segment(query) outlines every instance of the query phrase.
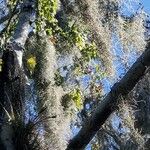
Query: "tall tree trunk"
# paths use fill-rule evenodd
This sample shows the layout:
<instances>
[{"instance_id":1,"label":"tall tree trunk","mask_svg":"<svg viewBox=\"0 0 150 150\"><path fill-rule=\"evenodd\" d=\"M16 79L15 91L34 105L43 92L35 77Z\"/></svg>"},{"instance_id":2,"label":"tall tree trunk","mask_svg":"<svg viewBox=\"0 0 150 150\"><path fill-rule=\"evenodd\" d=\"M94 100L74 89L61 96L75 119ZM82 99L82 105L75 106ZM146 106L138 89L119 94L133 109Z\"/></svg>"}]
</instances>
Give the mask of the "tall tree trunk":
<instances>
[{"instance_id":1,"label":"tall tree trunk","mask_svg":"<svg viewBox=\"0 0 150 150\"><path fill-rule=\"evenodd\" d=\"M43 45L39 50L37 56L37 70L35 74L36 78L38 96L39 100L39 109L42 109L42 107L45 107L46 109L43 115L48 117L48 119L44 122L42 123L45 131L44 135L45 141L46 146L48 150L64 150L66 149L67 141L67 137L70 131L70 120L68 116L65 113L61 104L61 99L64 93L63 88L60 86L56 86L54 80L55 74L57 67L57 62L56 64L57 59L56 54L56 50L53 44L47 39L49 38L45 38L42 44L38 43L39 45Z\"/></svg>"}]
</instances>

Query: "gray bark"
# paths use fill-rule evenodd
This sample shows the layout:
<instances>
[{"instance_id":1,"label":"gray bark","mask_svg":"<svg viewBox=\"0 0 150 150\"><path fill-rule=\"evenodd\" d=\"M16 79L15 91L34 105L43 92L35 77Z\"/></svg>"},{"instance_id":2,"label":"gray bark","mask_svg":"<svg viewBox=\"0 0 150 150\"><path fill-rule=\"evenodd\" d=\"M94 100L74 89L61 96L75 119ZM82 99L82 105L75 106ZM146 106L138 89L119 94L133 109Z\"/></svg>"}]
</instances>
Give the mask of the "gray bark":
<instances>
[{"instance_id":1,"label":"gray bark","mask_svg":"<svg viewBox=\"0 0 150 150\"><path fill-rule=\"evenodd\" d=\"M95 111L88 120L84 123L82 128L77 135L73 138L69 144L67 149L70 150L84 149L88 143L89 143L96 133L108 118L116 109L117 111L117 105L118 105L120 100L119 97L125 97L134 87L143 76L147 68L150 64L150 43L148 43L145 51L137 60L132 66L123 78L111 88L111 90L103 100L104 101L100 102Z\"/></svg>"},{"instance_id":2,"label":"gray bark","mask_svg":"<svg viewBox=\"0 0 150 150\"><path fill-rule=\"evenodd\" d=\"M65 113L61 104L61 99L64 94L64 92L61 86L56 86L55 83L54 79L56 70L57 60L56 51L54 45L45 37L43 42L46 43L42 46L41 44L41 48L37 48L39 51L37 55L37 62L38 62L37 66L37 70L35 74L36 78L36 82L39 101L38 99L39 104L38 105L39 109L42 109L42 107L46 107L46 109L43 115L49 118L44 122L41 123L44 128L45 131L44 136L45 147L49 150L63 150L67 147L67 143L66 139L69 135L70 127L69 129L70 123L70 119Z\"/></svg>"}]
</instances>

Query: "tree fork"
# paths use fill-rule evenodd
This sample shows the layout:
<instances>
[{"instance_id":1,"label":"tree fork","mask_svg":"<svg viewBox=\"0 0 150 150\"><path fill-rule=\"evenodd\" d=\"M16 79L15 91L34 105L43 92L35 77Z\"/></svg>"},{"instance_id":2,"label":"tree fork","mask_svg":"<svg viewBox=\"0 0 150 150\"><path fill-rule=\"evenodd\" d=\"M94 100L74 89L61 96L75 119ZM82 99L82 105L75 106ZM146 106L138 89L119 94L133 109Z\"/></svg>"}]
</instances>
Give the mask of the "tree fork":
<instances>
[{"instance_id":1,"label":"tree fork","mask_svg":"<svg viewBox=\"0 0 150 150\"><path fill-rule=\"evenodd\" d=\"M95 111L85 122L82 127L78 134L71 140L66 150L77 150L84 149L86 146L92 139L96 133L101 127L112 113L116 110L119 103L120 97L125 97L134 87L143 76L144 76L145 72L150 65L150 42L147 43L146 49L143 53L132 66L123 78L112 87L111 90L104 99L100 102Z\"/></svg>"}]
</instances>

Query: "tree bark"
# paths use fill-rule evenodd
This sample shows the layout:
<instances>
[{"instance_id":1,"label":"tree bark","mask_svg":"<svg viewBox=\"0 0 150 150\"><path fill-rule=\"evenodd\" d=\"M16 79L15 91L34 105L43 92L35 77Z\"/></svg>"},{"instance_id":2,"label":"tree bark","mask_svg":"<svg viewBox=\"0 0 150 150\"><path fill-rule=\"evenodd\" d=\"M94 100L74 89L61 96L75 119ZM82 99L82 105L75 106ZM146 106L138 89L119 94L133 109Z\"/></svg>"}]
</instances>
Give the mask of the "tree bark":
<instances>
[{"instance_id":1,"label":"tree bark","mask_svg":"<svg viewBox=\"0 0 150 150\"><path fill-rule=\"evenodd\" d=\"M42 44L39 43L37 44L42 46L35 49L38 49L39 51L36 57L37 59L37 65L35 75L35 79L38 96L38 106L39 110L43 108L43 107L46 108L43 115L48 118L45 122L40 121L45 131L44 133L44 137L45 147L49 150L65 150L67 146L67 142L66 140L69 135L70 127L70 119L65 113L61 104L61 99L64 94L63 88L61 86L57 86L56 87L54 78L57 67L57 59L56 50L52 42L50 42L45 36L44 40L45 41L41 40Z\"/></svg>"},{"instance_id":2,"label":"tree bark","mask_svg":"<svg viewBox=\"0 0 150 150\"><path fill-rule=\"evenodd\" d=\"M103 100L103 101L100 102L95 111L91 116L83 125L82 129L79 132L71 141L68 146L67 150L73 150L84 149L86 146L92 139L96 133L108 118L116 109L117 111L117 105L120 103L118 102L122 99L118 99L121 97L125 97L134 87L142 77L143 77L148 66L150 66L150 43L148 43L145 51L137 60L132 66L123 78L111 88L111 90Z\"/></svg>"},{"instance_id":3,"label":"tree bark","mask_svg":"<svg viewBox=\"0 0 150 150\"><path fill-rule=\"evenodd\" d=\"M2 124L1 122L0 129L0 142L2 146L3 144L3 149L12 150L16 149L17 145L16 141L19 141L14 138L15 135L14 130L13 123L17 117L23 116L23 110L25 98L25 77L22 65L23 48L28 37L29 30L30 26L29 22L32 15L33 9L32 5L29 1L28 5L25 3L23 4L22 11L19 17L18 23L11 41L10 42L6 44L6 48L3 52L2 60L3 60L2 68L2 72L0 72L0 117Z\"/></svg>"}]
</instances>

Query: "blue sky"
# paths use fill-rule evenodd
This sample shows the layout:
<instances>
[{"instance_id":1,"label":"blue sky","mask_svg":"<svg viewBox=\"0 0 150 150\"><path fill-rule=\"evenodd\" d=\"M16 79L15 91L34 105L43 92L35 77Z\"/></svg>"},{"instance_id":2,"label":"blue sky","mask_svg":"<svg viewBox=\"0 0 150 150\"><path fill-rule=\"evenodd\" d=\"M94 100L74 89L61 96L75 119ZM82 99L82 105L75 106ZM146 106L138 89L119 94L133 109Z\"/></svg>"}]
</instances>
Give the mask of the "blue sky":
<instances>
[{"instance_id":1,"label":"blue sky","mask_svg":"<svg viewBox=\"0 0 150 150\"><path fill-rule=\"evenodd\" d=\"M150 14L150 0L141 0L142 4L143 4L144 8L145 11Z\"/></svg>"}]
</instances>

